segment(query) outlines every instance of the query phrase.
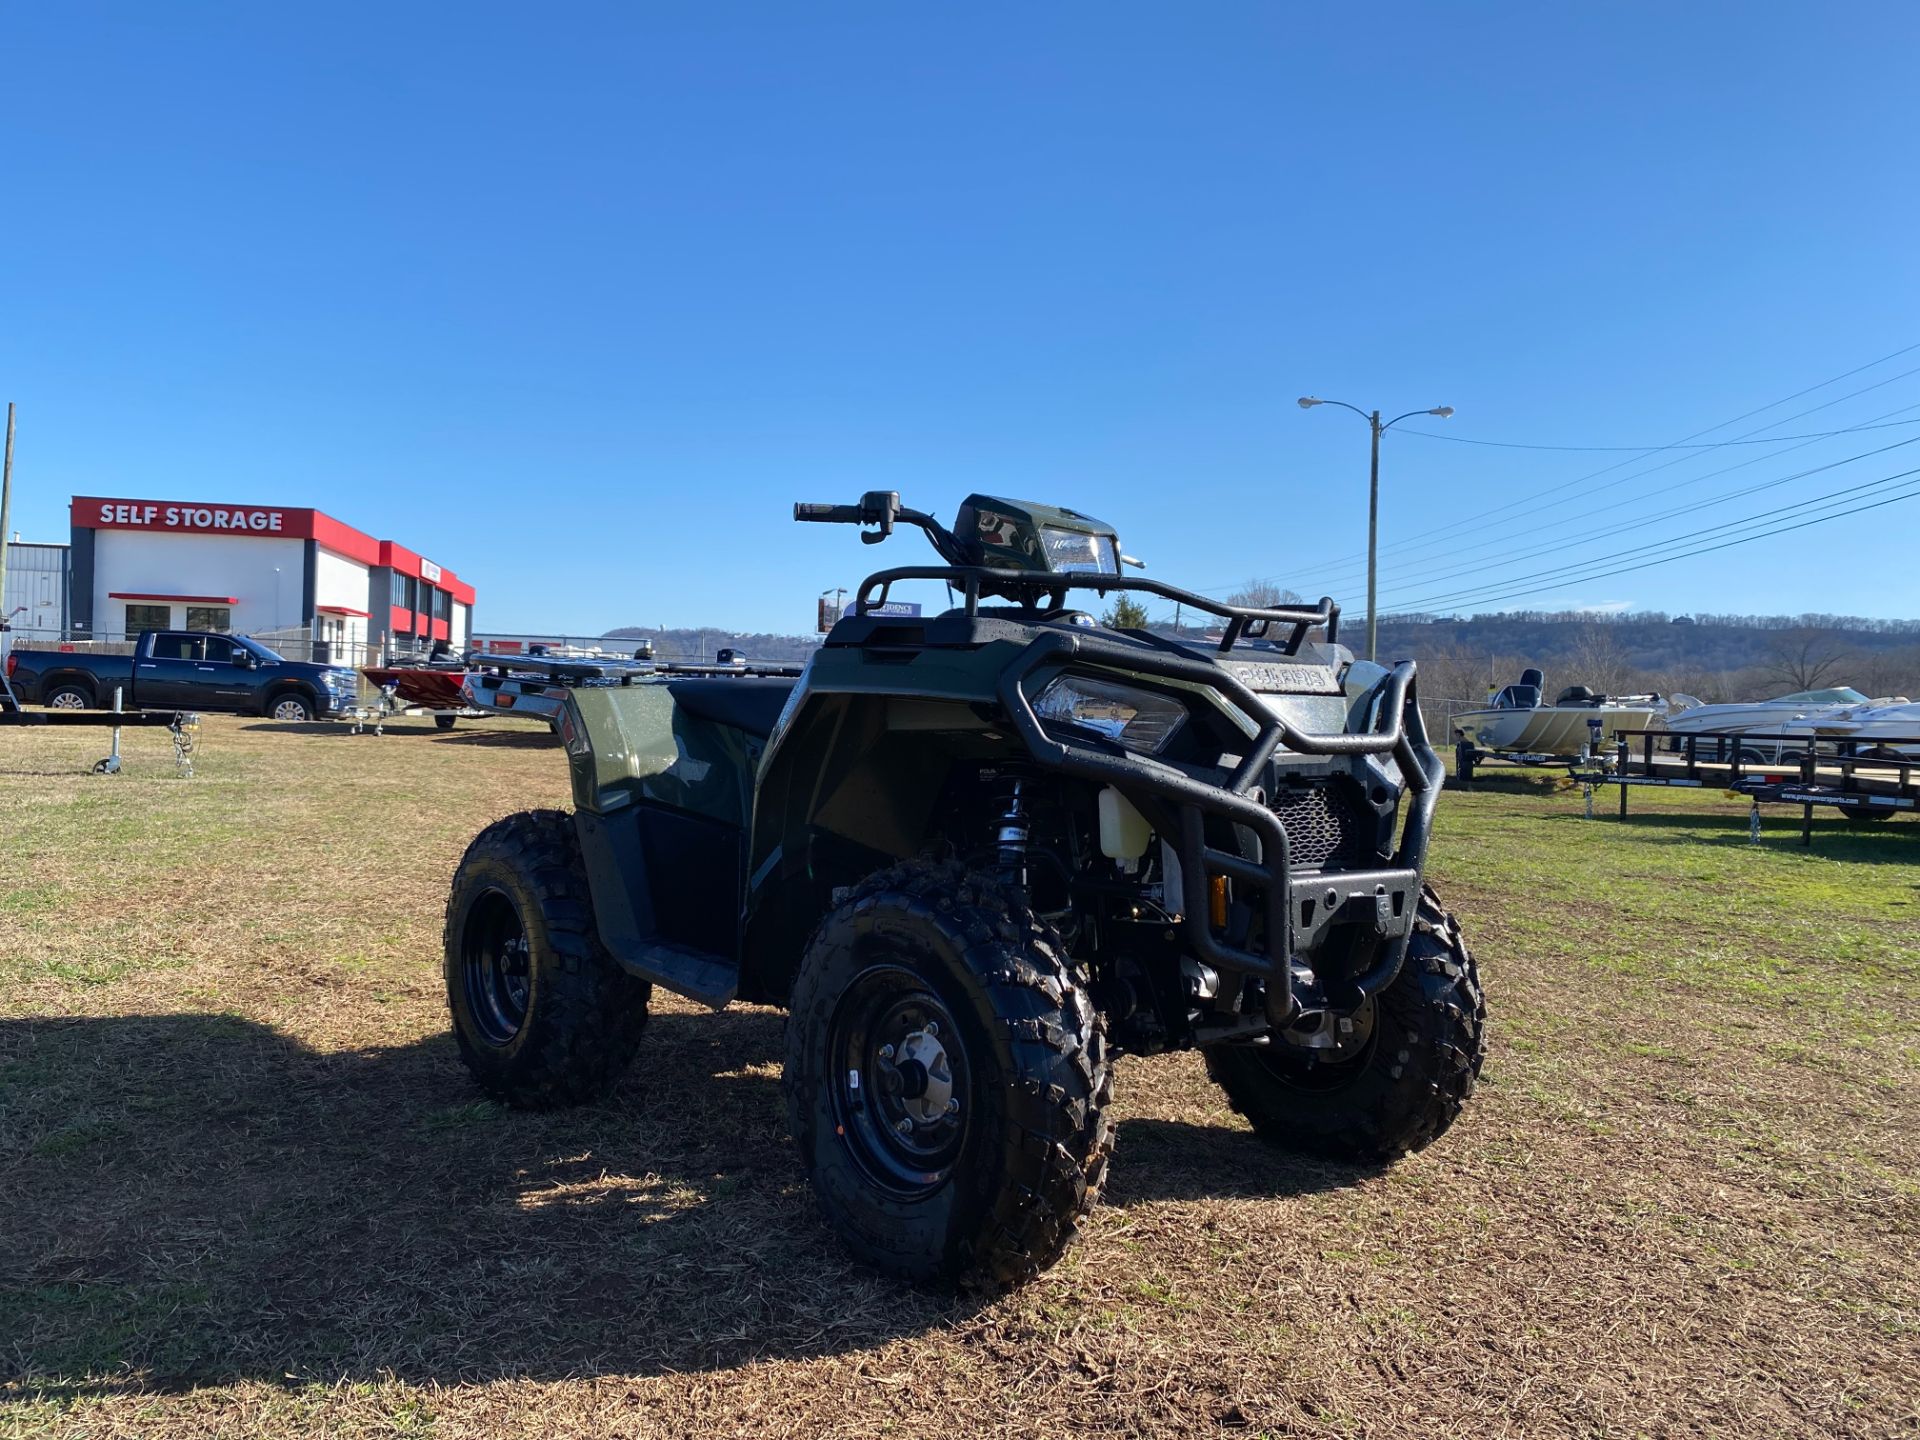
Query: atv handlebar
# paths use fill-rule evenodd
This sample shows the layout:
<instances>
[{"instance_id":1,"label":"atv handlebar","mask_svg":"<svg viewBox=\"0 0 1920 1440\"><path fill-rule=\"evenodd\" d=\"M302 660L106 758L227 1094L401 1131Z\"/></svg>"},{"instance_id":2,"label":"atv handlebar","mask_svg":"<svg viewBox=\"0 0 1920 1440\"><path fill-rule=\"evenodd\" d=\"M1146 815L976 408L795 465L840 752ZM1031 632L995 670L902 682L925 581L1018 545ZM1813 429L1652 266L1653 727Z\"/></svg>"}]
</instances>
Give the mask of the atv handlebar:
<instances>
[{"instance_id":1,"label":"atv handlebar","mask_svg":"<svg viewBox=\"0 0 1920 1440\"><path fill-rule=\"evenodd\" d=\"M938 553L950 563L960 563L963 557L955 536L931 516L901 505L898 492L869 491L855 505L795 502L794 519L799 522L852 524L876 527L872 532L863 531L860 538L866 544L878 543L890 537L897 522L918 526L925 532Z\"/></svg>"}]
</instances>

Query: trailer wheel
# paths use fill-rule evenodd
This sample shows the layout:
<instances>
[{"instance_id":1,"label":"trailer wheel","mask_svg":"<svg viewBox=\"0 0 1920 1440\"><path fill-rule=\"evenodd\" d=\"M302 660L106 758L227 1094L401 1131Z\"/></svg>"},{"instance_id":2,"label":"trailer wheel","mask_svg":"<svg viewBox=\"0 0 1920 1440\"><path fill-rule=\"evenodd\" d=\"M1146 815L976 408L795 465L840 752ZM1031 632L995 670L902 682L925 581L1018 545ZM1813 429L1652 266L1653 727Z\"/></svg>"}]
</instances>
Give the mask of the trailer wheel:
<instances>
[{"instance_id":1,"label":"trailer wheel","mask_svg":"<svg viewBox=\"0 0 1920 1440\"><path fill-rule=\"evenodd\" d=\"M1457 923L1429 887L1424 889L1402 972L1357 1015L1350 1056L1295 1044L1276 1034L1266 1046L1218 1045L1204 1050L1209 1073L1260 1137L1285 1148L1361 1163L1387 1162L1430 1143L1450 1127L1474 1089L1483 1061L1486 1009L1475 962L1460 935Z\"/></svg>"},{"instance_id":2,"label":"trailer wheel","mask_svg":"<svg viewBox=\"0 0 1920 1440\"><path fill-rule=\"evenodd\" d=\"M434 721L436 728L442 731L449 731L454 728L457 717L451 714L439 714L434 716Z\"/></svg>"},{"instance_id":3,"label":"trailer wheel","mask_svg":"<svg viewBox=\"0 0 1920 1440\"><path fill-rule=\"evenodd\" d=\"M540 1110L596 1100L610 1093L629 1064L645 1027L651 986L621 968L597 938L589 890L572 818L561 811L543 810L513 814L482 831L470 845L454 875L446 915L443 971L459 1054L483 1090L504 1103Z\"/></svg>"},{"instance_id":4,"label":"trailer wheel","mask_svg":"<svg viewBox=\"0 0 1920 1440\"><path fill-rule=\"evenodd\" d=\"M63 682L50 689L43 702L48 709L75 710L94 708L94 696L90 690L77 682Z\"/></svg>"},{"instance_id":5,"label":"trailer wheel","mask_svg":"<svg viewBox=\"0 0 1920 1440\"><path fill-rule=\"evenodd\" d=\"M1857 804L1838 807L1847 821L1853 824L1872 824L1890 820L1894 812L1891 807L1882 807L1869 804Z\"/></svg>"}]
</instances>

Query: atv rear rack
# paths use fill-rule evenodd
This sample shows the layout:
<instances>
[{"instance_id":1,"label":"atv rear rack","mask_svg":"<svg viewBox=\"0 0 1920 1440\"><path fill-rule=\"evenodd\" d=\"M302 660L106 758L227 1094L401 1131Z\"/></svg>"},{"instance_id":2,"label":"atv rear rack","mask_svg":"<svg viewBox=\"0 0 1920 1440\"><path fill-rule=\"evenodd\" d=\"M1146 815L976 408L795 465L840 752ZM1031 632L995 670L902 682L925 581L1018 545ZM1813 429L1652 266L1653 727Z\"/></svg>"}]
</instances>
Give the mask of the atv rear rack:
<instances>
[{"instance_id":1,"label":"atv rear rack","mask_svg":"<svg viewBox=\"0 0 1920 1440\"><path fill-rule=\"evenodd\" d=\"M1444 765L1428 741L1414 690L1415 666L1410 660L1396 664L1385 682L1374 731L1323 736L1304 732L1275 713L1236 677L1207 660L1124 647L1097 636L1055 632L1037 639L1001 676L1001 704L1036 762L1160 802L1179 820L1173 843L1182 871L1185 928L1198 956L1223 969L1260 976L1284 993L1285 1006L1268 1008L1289 1017L1297 1010L1290 964L1297 938L1310 938L1356 909L1386 945L1374 964L1350 983L1363 994L1376 993L1394 980L1404 960L1419 902L1425 845L1444 779ZM1109 666L1116 672L1195 684L1218 692L1260 728L1224 788L1202 781L1168 764L1128 752L1063 741L1045 730L1021 686L1024 679L1047 664ZM1392 755L1414 797L1390 868L1294 875L1285 827L1256 787L1262 770L1280 747L1310 755ZM1210 914L1210 879L1228 877L1264 892L1263 951L1232 943L1214 932ZM1260 859L1229 853L1207 843L1205 820L1210 817L1247 828L1259 838Z\"/></svg>"},{"instance_id":2,"label":"atv rear rack","mask_svg":"<svg viewBox=\"0 0 1920 1440\"><path fill-rule=\"evenodd\" d=\"M972 566L907 566L876 572L863 580L856 595L855 614L865 614L886 603L893 583L911 580L938 580L963 591L965 614L976 617L984 586L1008 587L1039 594L1054 592L1062 597L1068 589L1092 589L1102 595L1115 590L1144 592L1228 620L1218 649L1227 652L1241 639L1265 638L1274 624L1292 627L1281 648L1288 655L1296 654L1312 628L1324 627L1328 643L1336 643L1340 608L1330 597L1323 597L1315 607L1296 606L1263 608L1239 606L1152 579L1101 572L1043 572Z\"/></svg>"}]
</instances>

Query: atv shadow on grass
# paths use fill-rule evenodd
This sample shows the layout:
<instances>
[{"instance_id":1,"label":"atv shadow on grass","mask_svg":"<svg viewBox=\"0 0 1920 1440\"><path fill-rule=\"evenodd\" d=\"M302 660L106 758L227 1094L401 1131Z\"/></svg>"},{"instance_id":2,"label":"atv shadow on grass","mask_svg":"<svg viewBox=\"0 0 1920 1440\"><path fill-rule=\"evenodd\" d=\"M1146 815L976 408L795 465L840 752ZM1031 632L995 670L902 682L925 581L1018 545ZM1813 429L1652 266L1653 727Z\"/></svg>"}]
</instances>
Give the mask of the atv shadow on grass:
<instances>
[{"instance_id":1,"label":"atv shadow on grass","mask_svg":"<svg viewBox=\"0 0 1920 1440\"><path fill-rule=\"evenodd\" d=\"M1116 1124L1116 1155L1102 1202L1122 1208L1155 1201L1213 1198L1272 1199L1323 1193L1359 1184L1392 1168L1387 1164L1363 1165L1317 1159L1279 1150L1247 1130L1227 1131L1202 1124L1151 1118L1130 1118Z\"/></svg>"},{"instance_id":2,"label":"atv shadow on grass","mask_svg":"<svg viewBox=\"0 0 1920 1440\"><path fill-rule=\"evenodd\" d=\"M821 1220L786 1131L777 1082L782 1017L767 1010L655 1014L630 1077L607 1105L538 1115L507 1111L478 1098L445 1035L384 1047L321 1054L251 1021L205 1014L0 1021L0 1202L8 1221L0 1258L0 1395L83 1395L250 1380L279 1385L393 1374L411 1382L720 1369L768 1356L803 1357L861 1349L967 1319L978 1301L901 1286L854 1265ZM1138 1120L1124 1126L1112 1187L1120 1204L1187 1193L1283 1194L1347 1183L1354 1172L1276 1157L1249 1136Z\"/></svg>"}]
</instances>

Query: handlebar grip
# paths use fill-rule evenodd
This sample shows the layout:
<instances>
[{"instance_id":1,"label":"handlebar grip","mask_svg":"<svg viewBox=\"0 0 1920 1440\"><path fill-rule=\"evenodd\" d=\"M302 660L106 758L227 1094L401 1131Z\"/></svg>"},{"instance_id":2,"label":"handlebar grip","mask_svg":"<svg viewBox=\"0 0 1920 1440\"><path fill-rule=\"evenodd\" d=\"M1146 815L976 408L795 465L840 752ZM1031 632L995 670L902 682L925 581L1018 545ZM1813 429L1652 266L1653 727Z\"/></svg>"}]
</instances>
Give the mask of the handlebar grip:
<instances>
[{"instance_id":1,"label":"handlebar grip","mask_svg":"<svg viewBox=\"0 0 1920 1440\"><path fill-rule=\"evenodd\" d=\"M794 505L794 521L821 523L861 523L861 508L857 505L822 504L798 502Z\"/></svg>"}]
</instances>

